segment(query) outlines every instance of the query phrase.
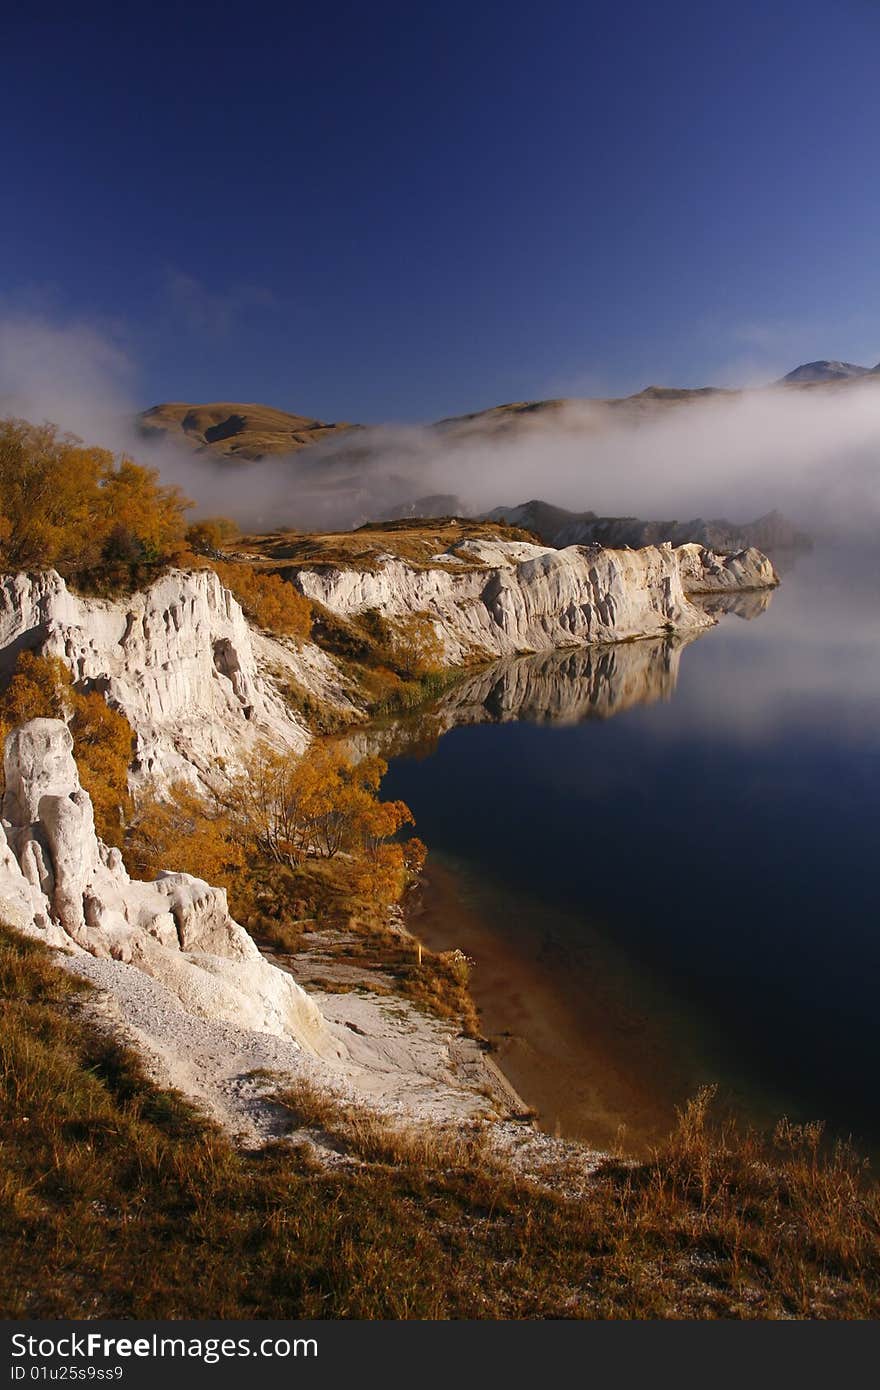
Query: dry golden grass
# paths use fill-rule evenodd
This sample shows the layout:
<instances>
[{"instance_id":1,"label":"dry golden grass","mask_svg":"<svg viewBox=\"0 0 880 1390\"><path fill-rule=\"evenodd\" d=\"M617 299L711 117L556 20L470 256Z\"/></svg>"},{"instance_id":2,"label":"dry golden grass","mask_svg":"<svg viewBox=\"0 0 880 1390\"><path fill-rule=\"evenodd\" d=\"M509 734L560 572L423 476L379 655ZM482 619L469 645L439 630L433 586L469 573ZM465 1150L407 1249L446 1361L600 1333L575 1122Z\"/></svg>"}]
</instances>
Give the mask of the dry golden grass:
<instances>
[{"instance_id":1,"label":"dry golden grass","mask_svg":"<svg viewBox=\"0 0 880 1390\"><path fill-rule=\"evenodd\" d=\"M434 555L454 549L467 539L492 539L534 541L532 534L516 527L452 517L433 518L410 518L391 522L369 523L353 531L319 534L289 531L270 534L245 536L237 543L242 551L283 573L283 567L326 564L362 569L376 569L380 556L391 555L418 567L431 567ZM464 558L458 558L460 567L473 567L475 562Z\"/></svg>"},{"instance_id":2,"label":"dry golden grass","mask_svg":"<svg viewBox=\"0 0 880 1390\"><path fill-rule=\"evenodd\" d=\"M443 1172L472 1170L478 1164L486 1172L503 1170L502 1160L491 1151L485 1126L478 1122L462 1126L417 1124L396 1121L371 1109L350 1106L320 1091L311 1082L301 1079L273 1094L273 1099L289 1111L293 1129L315 1129L335 1140L343 1152L365 1163Z\"/></svg>"},{"instance_id":3,"label":"dry golden grass","mask_svg":"<svg viewBox=\"0 0 880 1390\"><path fill-rule=\"evenodd\" d=\"M227 402L200 404L171 402L160 404L138 415L138 426L146 439L164 435L215 455L253 460L270 455L288 455L335 434L356 428L346 423L329 423L259 404Z\"/></svg>"},{"instance_id":4,"label":"dry golden grass","mask_svg":"<svg viewBox=\"0 0 880 1390\"><path fill-rule=\"evenodd\" d=\"M9 1317L518 1318L575 1317L876 1317L880 1312L880 1201L876 1184L846 1148L824 1153L817 1130L782 1125L771 1139L712 1129L706 1093L685 1110L675 1134L651 1161L635 1164L609 1160L575 1198L517 1178L486 1154L480 1130L456 1134L403 1129L374 1117L348 1113L304 1087L287 1092L292 1127L317 1126L336 1136L352 1161L325 1169L307 1149L278 1142L257 1155L240 1153L180 1097L152 1086L134 1054L96 1031L81 1003L88 994L53 964L48 951L4 928L0 933L0 988L4 1018L0 1044L0 1240L0 1315Z\"/></svg>"},{"instance_id":5,"label":"dry golden grass","mask_svg":"<svg viewBox=\"0 0 880 1390\"><path fill-rule=\"evenodd\" d=\"M381 918L365 905L359 915L348 919L357 934L334 952L336 959L347 964L379 965L383 974L393 979L395 992L433 1015L455 1022L467 1036L480 1037L479 1020L468 985L468 965L465 957L458 951L434 952L419 944L415 938L389 930Z\"/></svg>"},{"instance_id":6,"label":"dry golden grass","mask_svg":"<svg viewBox=\"0 0 880 1390\"><path fill-rule=\"evenodd\" d=\"M293 955L302 948L304 931L324 933L320 951L336 964L374 969L393 980L395 992L440 1018L454 1021L468 1036L479 1036L479 1021L468 985L467 961L456 952L437 953L420 946L414 937L388 928L386 906L353 894L346 860L338 859L330 861L307 861L295 869L287 866L250 866L236 902L245 923L259 945L270 952ZM373 988L386 993L386 987L379 982ZM321 988L337 988L324 982Z\"/></svg>"}]
</instances>

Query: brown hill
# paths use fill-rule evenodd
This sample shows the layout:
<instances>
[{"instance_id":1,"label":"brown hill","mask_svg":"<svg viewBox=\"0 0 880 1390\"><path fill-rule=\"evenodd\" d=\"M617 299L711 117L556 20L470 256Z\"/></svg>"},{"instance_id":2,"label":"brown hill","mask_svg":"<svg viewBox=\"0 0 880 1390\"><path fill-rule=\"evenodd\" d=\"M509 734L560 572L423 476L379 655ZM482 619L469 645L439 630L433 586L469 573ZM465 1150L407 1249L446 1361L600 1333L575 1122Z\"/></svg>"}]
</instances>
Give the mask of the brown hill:
<instances>
[{"instance_id":1,"label":"brown hill","mask_svg":"<svg viewBox=\"0 0 880 1390\"><path fill-rule=\"evenodd\" d=\"M690 389L649 386L639 393L621 398L564 398L508 403L477 412L441 420L433 427L457 440L474 436L521 435L548 425L574 433L587 434L604 429L622 420L633 425L653 419L671 409L738 394L734 391L711 387Z\"/></svg>"},{"instance_id":2,"label":"brown hill","mask_svg":"<svg viewBox=\"0 0 880 1390\"><path fill-rule=\"evenodd\" d=\"M161 404L141 413L137 420L138 428L146 439L158 440L164 437L177 441L183 440L196 450L207 450L216 455L252 460L271 455L288 455L328 437L357 427L343 422L331 423L262 405L223 402L198 405L178 402Z\"/></svg>"},{"instance_id":3,"label":"brown hill","mask_svg":"<svg viewBox=\"0 0 880 1390\"><path fill-rule=\"evenodd\" d=\"M146 440L183 440L193 448L224 457L254 460L270 455L289 455L335 435L366 428L346 422L331 423L262 405L227 402L200 404L173 402L156 405L137 416L137 426ZM510 403L438 421L432 428L458 440L474 435L518 434L552 423L585 434L608 425L611 418L623 416L638 420L668 408L730 393L713 388L683 390L653 386L633 396L615 399L586 399L568 398ZM366 437L362 443L369 451L370 441Z\"/></svg>"},{"instance_id":4,"label":"brown hill","mask_svg":"<svg viewBox=\"0 0 880 1390\"><path fill-rule=\"evenodd\" d=\"M369 427L345 422L328 422L258 404L224 403L196 404L178 402L159 404L137 416L138 427L145 439L183 440L193 448L221 457L254 460L272 455L288 456L335 436L358 433L341 456L334 450L337 462L350 466L369 457L385 442L381 433L372 435ZM439 421L429 427L456 443L478 437L520 437L547 426L584 435L594 434L621 422L637 427L669 412L704 402L740 396L743 392L721 388L670 388L653 385L631 396L616 398L563 398L509 403ZM860 378L825 380L797 380L792 373L786 391L832 391L850 388L859 381L880 379L880 366ZM398 441L398 453L407 445Z\"/></svg>"}]
</instances>

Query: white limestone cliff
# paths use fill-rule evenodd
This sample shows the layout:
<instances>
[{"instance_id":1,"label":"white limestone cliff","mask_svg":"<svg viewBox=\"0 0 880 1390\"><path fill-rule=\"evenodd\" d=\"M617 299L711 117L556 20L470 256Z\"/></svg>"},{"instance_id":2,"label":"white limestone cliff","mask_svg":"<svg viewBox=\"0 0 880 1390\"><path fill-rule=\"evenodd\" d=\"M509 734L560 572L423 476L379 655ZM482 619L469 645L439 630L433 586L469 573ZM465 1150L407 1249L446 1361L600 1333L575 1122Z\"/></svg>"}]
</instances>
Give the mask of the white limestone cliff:
<instances>
[{"instance_id":1,"label":"white limestone cliff","mask_svg":"<svg viewBox=\"0 0 880 1390\"><path fill-rule=\"evenodd\" d=\"M107 847L96 837L91 800L80 784L69 731L62 721L38 718L15 728L7 738L4 756L6 783L0 839L0 918L51 946L127 964L160 982L188 1013L291 1040L312 1054L332 1059L342 1055L313 1000L287 975L265 960L244 928L229 916L225 891L184 873L166 872L150 883L130 879L117 849Z\"/></svg>"},{"instance_id":2,"label":"white limestone cliff","mask_svg":"<svg viewBox=\"0 0 880 1390\"><path fill-rule=\"evenodd\" d=\"M436 557L431 567L421 567L388 555L374 568L357 570L326 562L288 572L301 593L344 617L375 609L391 620L423 615L432 622L450 663L661 635L668 632L694 633L712 625L715 619L688 600L688 592L757 587L777 583L771 563L756 550L722 558L696 545L675 549L668 544L632 550L606 550L599 546L573 546L563 550L491 539L467 541Z\"/></svg>"},{"instance_id":3,"label":"white limestone cliff","mask_svg":"<svg viewBox=\"0 0 880 1390\"><path fill-rule=\"evenodd\" d=\"M0 675L9 676L20 651L27 649L63 659L77 682L99 691L128 718L136 735L133 780L189 778L237 766L244 752L260 738L299 753L310 736L285 703L276 678L291 677L329 703L345 699L335 667L316 646L300 651L257 632L249 626L237 601L210 569L192 572L170 571L145 590L112 602L74 595L56 572L0 575Z\"/></svg>"},{"instance_id":4,"label":"white limestone cliff","mask_svg":"<svg viewBox=\"0 0 880 1390\"><path fill-rule=\"evenodd\" d=\"M430 1017L399 999L389 1009L384 997L367 992L307 994L286 971L263 957L247 932L229 914L225 892L185 873L163 872L152 883L130 879L119 853L96 838L91 801L79 783L69 730L60 720L36 719L17 727L7 738L4 759L6 786L0 825L0 921L56 949L56 961L97 988L85 998L90 1013L139 1050L155 1080L181 1090L245 1144L257 1147L284 1132L273 1095L286 1078L305 1078L341 1103L369 1106L399 1120L455 1121L510 1112L512 1092L493 1075L476 1040L462 1038L455 1023Z\"/></svg>"},{"instance_id":5,"label":"white limestone cliff","mask_svg":"<svg viewBox=\"0 0 880 1390\"><path fill-rule=\"evenodd\" d=\"M705 594L747 592L771 589L779 583L774 566L767 556L753 546L730 554L721 554L694 542L677 547L676 552L684 590L692 595Z\"/></svg>"},{"instance_id":6,"label":"white limestone cliff","mask_svg":"<svg viewBox=\"0 0 880 1390\"><path fill-rule=\"evenodd\" d=\"M360 714L336 665L315 644L296 647L255 630L212 570L191 571L170 571L145 590L122 599L102 600L75 595L56 572L0 575L0 679L9 677L23 649L61 658L82 688L98 690L129 719L135 734L132 782L211 779L239 768L248 750L260 739L300 753L310 734L283 696L286 683L351 719ZM688 592L732 593L776 583L771 563L754 549L723 557L696 545L613 551L596 546L561 549L487 539L466 541L422 568L388 556L374 569L349 569L329 564L288 572L302 593L343 616L377 608L391 620L423 615L433 624L450 665L534 652L701 630L715 622L712 614L688 601Z\"/></svg>"}]
</instances>

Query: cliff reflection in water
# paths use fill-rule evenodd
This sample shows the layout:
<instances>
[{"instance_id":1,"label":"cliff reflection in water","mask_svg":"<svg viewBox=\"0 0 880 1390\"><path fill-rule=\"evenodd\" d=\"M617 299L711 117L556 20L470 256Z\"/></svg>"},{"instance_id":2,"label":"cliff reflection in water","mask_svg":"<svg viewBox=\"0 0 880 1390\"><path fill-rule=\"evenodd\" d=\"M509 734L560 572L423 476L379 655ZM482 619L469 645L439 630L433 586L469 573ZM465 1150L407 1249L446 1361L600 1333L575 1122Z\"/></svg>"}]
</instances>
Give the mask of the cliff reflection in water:
<instances>
[{"instance_id":1,"label":"cliff reflection in water","mask_svg":"<svg viewBox=\"0 0 880 1390\"><path fill-rule=\"evenodd\" d=\"M670 698L677 684L681 652L694 638L673 638L569 649L526 657L506 659L463 680L450 691L435 711L452 725L520 720L536 723L574 724L592 718L607 719L633 706Z\"/></svg>"},{"instance_id":2,"label":"cliff reflection in water","mask_svg":"<svg viewBox=\"0 0 880 1390\"><path fill-rule=\"evenodd\" d=\"M588 720L607 720L634 707L669 700L675 692L683 649L712 632L622 643L576 647L534 655L506 658L463 677L434 703L387 724L350 734L348 741L356 756L376 752L385 757L430 755L444 734L458 726L519 721L537 724L575 725ZM713 616L731 614L749 621L767 611L773 591L718 595L700 601Z\"/></svg>"},{"instance_id":3,"label":"cliff reflection in water","mask_svg":"<svg viewBox=\"0 0 880 1390\"><path fill-rule=\"evenodd\" d=\"M762 615L769 607L776 590L754 590L738 593L703 595L691 601L698 602L702 610L708 614L719 618L725 615L735 616L745 620L750 621Z\"/></svg>"},{"instance_id":4,"label":"cliff reflection in water","mask_svg":"<svg viewBox=\"0 0 880 1390\"><path fill-rule=\"evenodd\" d=\"M823 1118L832 1136L853 1134L858 1145L880 1153L876 1076L880 1064L876 983L880 975L876 831L880 810L880 592L876 545L826 544L805 555L785 578L759 622L727 617L684 653L642 644L627 648L580 654L613 679L587 682L583 722L550 724L505 718L519 703L547 719L547 696L514 698L517 674L505 674L492 709L476 710L483 723L451 731L431 757L393 759L382 792L411 806L434 867L453 876L435 910L428 944L439 951L457 946L476 960L472 987L502 1061L524 1098L555 1125L599 1143L618 1119L650 1142L674 1121L674 1113L702 1084L715 1084L736 1111L762 1127L786 1113L794 1123ZM472 675L447 697L458 703L482 681L499 685L499 668ZM621 663L645 660L640 697ZM577 710L576 679L566 698L555 692L556 709ZM456 891L468 910L456 915ZM588 717L624 711L622 719Z\"/></svg>"}]
</instances>

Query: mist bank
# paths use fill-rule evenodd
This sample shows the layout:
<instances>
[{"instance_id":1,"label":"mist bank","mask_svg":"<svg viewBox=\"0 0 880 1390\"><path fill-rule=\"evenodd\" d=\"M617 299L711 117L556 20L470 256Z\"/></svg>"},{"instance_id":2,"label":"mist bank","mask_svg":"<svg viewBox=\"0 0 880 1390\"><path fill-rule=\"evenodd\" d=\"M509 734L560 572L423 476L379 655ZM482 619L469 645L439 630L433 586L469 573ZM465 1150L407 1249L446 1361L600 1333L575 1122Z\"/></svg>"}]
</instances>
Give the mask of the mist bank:
<instances>
[{"instance_id":1,"label":"mist bank","mask_svg":"<svg viewBox=\"0 0 880 1390\"><path fill-rule=\"evenodd\" d=\"M880 376L874 373L860 379L802 387L778 386L744 391L666 392L653 389L620 401L561 401L521 403L420 427L390 424L346 429L290 454L254 460L223 457L139 428L134 363L95 329L6 320L0 323L0 409L37 421L49 419L93 442L124 451L159 468L164 481L177 483L196 503L198 514L227 514L247 529L342 529L391 516L449 509L477 515L536 496L561 507L608 517L725 517L738 524L777 509L813 535L848 529L872 531L880 514Z\"/></svg>"},{"instance_id":2,"label":"mist bank","mask_svg":"<svg viewBox=\"0 0 880 1390\"><path fill-rule=\"evenodd\" d=\"M777 509L811 534L875 527L880 513L880 382L870 381L816 391L771 389L658 408L637 419L617 417L602 404L569 403L536 422L500 429L482 422L465 430L434 426L365 428L329 439L289 457L275 457L257 462L221 461L164 443L147 451L166 475L195 497L201 509L230 515L248 528L340 529L407 514L458 512L476 515L538 495L558 506L610 516L666 517L725 517L738 524ZM129 446L145 456L144 440L133 440Z\"/></svg>"}]
</instances>

